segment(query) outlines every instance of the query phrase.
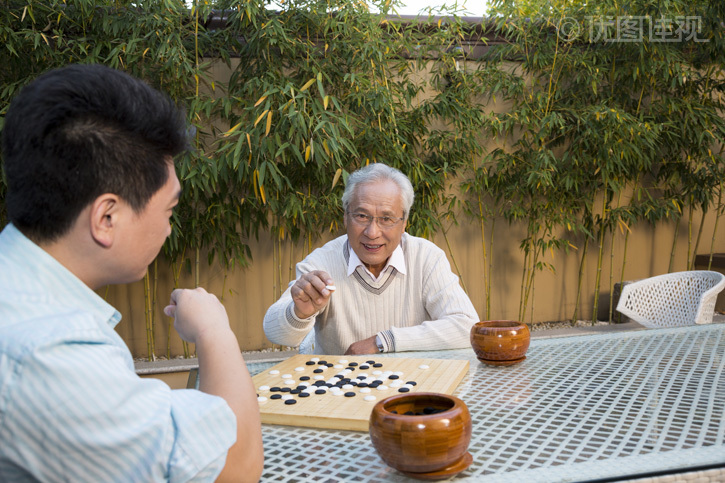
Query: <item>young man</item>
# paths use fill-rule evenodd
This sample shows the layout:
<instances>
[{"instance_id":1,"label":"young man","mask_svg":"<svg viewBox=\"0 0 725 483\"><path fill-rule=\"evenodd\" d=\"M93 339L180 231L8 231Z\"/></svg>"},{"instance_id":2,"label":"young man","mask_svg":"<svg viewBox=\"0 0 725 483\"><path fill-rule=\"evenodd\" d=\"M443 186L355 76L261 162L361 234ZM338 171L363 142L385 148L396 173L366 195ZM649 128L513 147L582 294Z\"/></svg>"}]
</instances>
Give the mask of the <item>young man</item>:
<instances>
[{"instance_id":1,"label":"young man","mask_svg":"<svg viewBox=\"0 0 725 483\"><path fill-rule=\"evenodd\" d=\"M475 308L452 272L445 253L431 242L405 233L406 224L414 198L414 191L408 178L398 170L382 164L372 164L349 175L342 199L347 233L314 251L297 265L297 277L277 302L268 309L264 319L264 329L268 339L277 344L296 346L314 329L315 354L365 354L390 351L432 350L470 347L470 329L478 320Z\"/></svg>"},{"instance_id":2,"label":"young man","mask_svg":"<svg viewBox=\"0 0 725 483\"><path fill-rule=\"evenodd\" d=\"M175 481L257 481L262 471L263 457L260 420L254 388L222 304L203 290L175 290L164 313L175 318L175 327L183 339L195 344L199 360L200 390L170 390L163 382L136 377L130 351L113 329L121 315L93 291L106 285L140 280L170 232L169 219L181 193L172 158L187 147L184 117L169 99L132 76L98 65L73 65L45 73L23 89L9 106L2 135L4 166L8 187L6 201L9 223L0 236L0 481L113 481L124 482Z\"/></svg>"}]
</instances>

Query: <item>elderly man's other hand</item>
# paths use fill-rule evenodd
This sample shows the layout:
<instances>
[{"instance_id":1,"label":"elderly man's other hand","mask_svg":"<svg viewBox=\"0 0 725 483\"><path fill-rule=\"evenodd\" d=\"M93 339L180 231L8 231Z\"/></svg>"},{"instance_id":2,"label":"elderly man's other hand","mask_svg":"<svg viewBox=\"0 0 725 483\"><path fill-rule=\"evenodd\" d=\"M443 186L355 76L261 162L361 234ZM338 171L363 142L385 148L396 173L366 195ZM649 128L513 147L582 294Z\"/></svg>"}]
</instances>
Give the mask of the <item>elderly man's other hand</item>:
<instances>
[{"instance_id":1,"label":"elderly man's other hand","mask_svg":"<svg viewBox=\"0 0 725 483\"><path fill-rule=\"evenodd\" d=\"M371 337L354 343L350 345L344 355L357 355L379 353L379 351L376 342L376 337L375 335Z\"/></svg>"},{"instance_id":2,"label":"elderly man's other hand","mask_svg":"<svg viewBox=\"0 0 725 483\"><path fill-rule=\"evenodd\" d=\"M301 319L305 319L310 317L326 306L330 299L332 291L325 287L333 285L333 281L329 274L323 271L312 271L300 277L291 288L290 292L295 305L294 309L297 316Z\"/></svg>"}]
</instances>

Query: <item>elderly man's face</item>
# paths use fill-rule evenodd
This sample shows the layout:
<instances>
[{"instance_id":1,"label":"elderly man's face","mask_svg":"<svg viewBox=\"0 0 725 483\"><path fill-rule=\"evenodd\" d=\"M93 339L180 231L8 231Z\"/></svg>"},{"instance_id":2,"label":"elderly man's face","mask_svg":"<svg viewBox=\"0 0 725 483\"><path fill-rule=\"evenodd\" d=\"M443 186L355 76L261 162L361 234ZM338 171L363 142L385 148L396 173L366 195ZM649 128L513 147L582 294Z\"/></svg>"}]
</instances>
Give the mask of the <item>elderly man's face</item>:
<instances>
[{"instance_id":1,"label":"elderly man's face","mask_svg":"<svg viewBox=\"0 0 725 483\"><path fill-rule=\"evenodd\" d=\"M377 217L388 217L398 219L403 217L403 210L401 192L397 184L389 180L358 185L350 202L344 220L350 245L360 259L375 277L382 271L388 259L399 244L406 227L406 220L400 221L391 227L381 227L376 219L366 226L355 220L352 214L362 214Z\"/></svg>"}]
</instances>

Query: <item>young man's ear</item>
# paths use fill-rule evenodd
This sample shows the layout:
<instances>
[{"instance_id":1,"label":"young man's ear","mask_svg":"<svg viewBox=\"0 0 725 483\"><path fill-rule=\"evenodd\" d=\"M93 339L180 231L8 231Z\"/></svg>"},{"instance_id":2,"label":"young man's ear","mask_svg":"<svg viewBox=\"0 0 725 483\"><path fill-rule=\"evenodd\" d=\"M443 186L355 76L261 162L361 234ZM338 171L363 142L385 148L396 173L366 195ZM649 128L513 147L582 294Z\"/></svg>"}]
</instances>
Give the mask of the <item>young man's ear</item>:
<instances>
[{"instance_id":1,"label":"young man's ear","mask_svg":"<svg viewBox=\"0 0 725 483\"><path fill-rule=\"evenodd\" d=\"M107 193L96 198L91 206L90 215L90 227L91 235L96 243L105 248L110 248L113 244L115 233L115 229L117 228L119 211L120 205L118 195Z\"/></svg>"}]
</instances>

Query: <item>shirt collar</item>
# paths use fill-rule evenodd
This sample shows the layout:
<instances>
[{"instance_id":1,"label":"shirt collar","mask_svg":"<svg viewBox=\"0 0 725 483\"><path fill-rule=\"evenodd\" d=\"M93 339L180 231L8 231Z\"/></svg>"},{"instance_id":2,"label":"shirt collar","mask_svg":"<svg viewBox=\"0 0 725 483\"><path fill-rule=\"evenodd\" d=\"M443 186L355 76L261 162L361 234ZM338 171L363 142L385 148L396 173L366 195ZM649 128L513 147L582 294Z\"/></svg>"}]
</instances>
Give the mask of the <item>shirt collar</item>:
<instances>
[{"instance_id":1,"label":"shirt collar","mask_svg":"<svg viewBox=\"0 0 725 483\"><path fill-rule=\"evenodd\" d=\"M402 248L402 238L400 243L394 250L380 274L382 275L385 271L392 267L402 274L406 273L405 257ZM350 276L356 270L358 266L362 266L367 273L375 280L377 280L359 258L350 245L348 240L349 258L347 270L347 275Z\"/></svg>"}]
</instances>

